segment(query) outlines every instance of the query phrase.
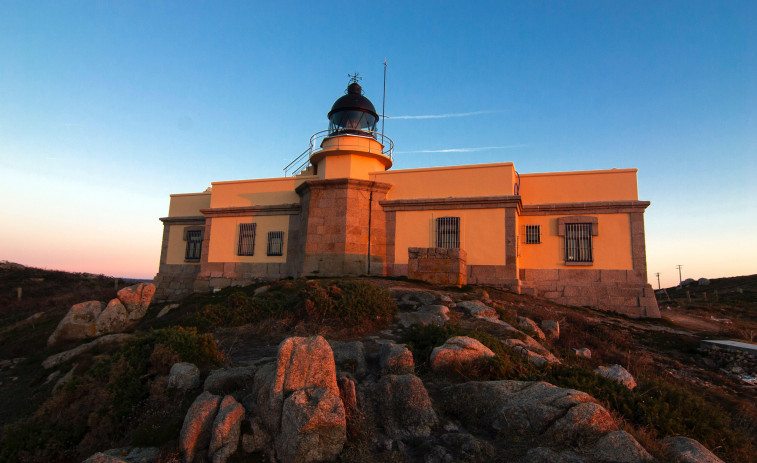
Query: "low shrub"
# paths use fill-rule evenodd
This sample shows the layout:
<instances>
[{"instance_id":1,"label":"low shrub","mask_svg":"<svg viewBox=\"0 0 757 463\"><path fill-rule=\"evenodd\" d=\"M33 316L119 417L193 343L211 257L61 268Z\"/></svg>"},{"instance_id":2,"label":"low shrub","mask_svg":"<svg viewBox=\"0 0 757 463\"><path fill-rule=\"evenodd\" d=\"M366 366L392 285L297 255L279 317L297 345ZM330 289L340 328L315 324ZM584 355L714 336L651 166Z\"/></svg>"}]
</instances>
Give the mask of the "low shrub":
<instances>
[{"instance_id":1,"label":"low shrub","mask_svg":"<svg viewBox=\"0 0 757 463\"><path fill-rule=\"evenodd\" d=\"M707 402L700 396L685 388L673 383L661 380L651 381L641 381L637 387L631 390L612 380L595 374L590 367L557 365L540 372L542 376L520 379L540 379L559 386L583 391L594 397L638 428L647 429L660 438L668 436L682 435L696 439L708 448L715 449L733 456L751 453L751 446L746 435L733 427L729 417L723 410ZM746 461L738 458L733 461Z\"/></svg>"},{"instance_id":2,"label":"low shrub","mask_svg":"<svg viewBox=\"0 0 757 463\"><path fill-rule=\"evenodd\" d=\"M76 375L63 387L55 393L29 418L6 427L0 440L0 461L77 461L106 446L118 446L122 438L134 427L144 430L136 435L145 441L147 432L166 434L176 430L178 415L175 410L182 399L173 397L176 392L154 387L154 374L165 372L168 361L178 360L194 363L201 367L218 364L223 360L210 334L199 334L196 329L177 326L141 334L113 354L102 357L81 375ZM147 424L156 416L163 418L154 427Z\"/></svg>"},{"instance_id":3,"label":"low shrub","mask_svg":"<svg viewBox=\"0 0 757 463\"><path fill-rule=\"evenodd\" d=\"M360 331L365 331L386 325L392 320L396 311L396 306L389 292L367 281L338 280L298 280L275 283L266 293L251 297L245 289L235 291L226 297L224 301L206 305L193 316L190 323L202 331L210 331L223 326L237 326L269 319L279 319L295 323L309 323L319 325L326 325L339 328L352 327Z\"/></svg>"},{"instance_id":4,"label":"low shrub","mask_svg":"<svg viewBox=\"0 0 757 463\"><path fill-rule=\"evenodd\" d=\"M571 365L555 365L539 368L530 364L520 355L513 352L494 335L448 324L444 326L414 326L407 330L402 340L413 352L420 373L429 373L429 357L434 347L441 346L448 339L454 336L468 336L478 340L495 352L495 357L481 359L448 372L447 377L465 380L506 380L545 381L557 386L583 391L594 397L639 429L645 429L658 438L677 435L690 437L734 461L749 461L742 456L752 455L752 446L745 432L737 429L723 410L705 401L702 397L679 385L661 380L641 382L633 391L614 381L596 374L590 366L581 364Z\"/></svg>"}]
</instances>

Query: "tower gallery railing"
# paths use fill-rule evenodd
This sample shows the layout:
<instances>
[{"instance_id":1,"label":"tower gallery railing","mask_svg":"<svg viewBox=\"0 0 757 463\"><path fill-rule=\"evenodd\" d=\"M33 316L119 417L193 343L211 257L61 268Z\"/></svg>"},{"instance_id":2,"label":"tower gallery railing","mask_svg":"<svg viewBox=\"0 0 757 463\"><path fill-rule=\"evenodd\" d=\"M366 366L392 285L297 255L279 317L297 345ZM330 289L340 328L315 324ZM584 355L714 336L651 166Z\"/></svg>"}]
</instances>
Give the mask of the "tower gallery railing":
<instances>
[{"instance_id":1,"label":"tower gallery railing","mask_svg":"<svg viewBox=\"0 0 757 463\"><path fill-rule=\"evenodd\" d=\"M284 176L295 175L305 169L309 163L312 154L320 148L324 140L328 138L332 138L329 149L341 149L358 148L362 151L375 152L392 159L393 147L393 141L388 137L381 133L367 130L349 129L342 129L338 131L325 130L317 132L310 137L310 143L308 148L299 155L284 168ZM380 150L373 148L372 144L361 143L357 140L366 138L370 138L378 141L381 145Z\"/></svg>"}]
</instances>

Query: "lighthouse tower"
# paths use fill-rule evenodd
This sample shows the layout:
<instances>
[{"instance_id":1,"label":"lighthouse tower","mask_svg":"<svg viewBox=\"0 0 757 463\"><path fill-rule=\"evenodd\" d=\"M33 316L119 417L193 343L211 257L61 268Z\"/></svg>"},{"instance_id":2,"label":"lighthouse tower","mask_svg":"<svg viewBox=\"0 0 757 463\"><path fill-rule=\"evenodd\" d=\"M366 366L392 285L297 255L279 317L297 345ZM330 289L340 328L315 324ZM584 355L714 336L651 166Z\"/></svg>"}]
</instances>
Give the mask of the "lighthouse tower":
<instances>
[{"instance_id":1,"label":"lighthouse tower","mask_svg":"<svg viewBox=\"0 0 757 463\"><path fill-rule=\"evenodd\" d=\"M320 140L320 149L311 153L310 162L314 173L322 178L357 178L367 180L370 172L389 170L392 165L392 141L375 131L379 117L371 101L363 95L362 89L355 76L347 88L346 94L336 100L328 114L329 130L316 134L315 138Z\"/></svg>"},{"instance_id":2,"label":"lighthouse tower","mask_svg":"<svg viewBox=\"0 0 757 463\"><path fill-rule=\"evenodd\" d=\"M372 102L364 95L355 75L348 86L345 94L336 100L328 114L329 128L311 137L311 146L319 146L310 153L310 172L318 178L305 181L295 189L300 196L303 214L300 228L303 232L301 275L338 275L384 274L386 247L386 216L379 202L385 199L391 185L371 180L371 174L388 170L392 165L393 141L375 131L379 117Z\"/></svg>"}]
</instances>

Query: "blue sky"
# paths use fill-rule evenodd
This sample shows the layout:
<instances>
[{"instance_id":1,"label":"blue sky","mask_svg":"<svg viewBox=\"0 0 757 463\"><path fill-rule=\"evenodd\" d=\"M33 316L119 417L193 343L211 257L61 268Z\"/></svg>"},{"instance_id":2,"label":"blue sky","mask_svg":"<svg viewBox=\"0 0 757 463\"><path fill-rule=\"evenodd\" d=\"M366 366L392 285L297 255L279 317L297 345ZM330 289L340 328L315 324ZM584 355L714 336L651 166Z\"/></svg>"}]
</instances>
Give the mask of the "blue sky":
<instances>
[{"instance_id":1,"label":"blue sky","mask_svg":"<svg viewBox=\"0 0 757 463\"><path fill-rule=\"evenodd\" d=\"M512 161L521 173L638 167L640 199L653 202L645 215L650 282L659 271L665 284L677 284L676 264L684 264L684 277L712 277L757 273L757 174L757 1L615 2L374 2L366 4L325 2L0 2L0 187L6 217L0 230L0 258L36 266L151 278L157 270L162 227L157 218L167 214L169 193L203 191L212 181L280 176L284 166L306 148L310 134L327 127L326 113L347 84L347 74L358 70L366 95L381 108L383 61L387 59L386 132L395 142L395 168Z\"/></svg>"}]
</instances>

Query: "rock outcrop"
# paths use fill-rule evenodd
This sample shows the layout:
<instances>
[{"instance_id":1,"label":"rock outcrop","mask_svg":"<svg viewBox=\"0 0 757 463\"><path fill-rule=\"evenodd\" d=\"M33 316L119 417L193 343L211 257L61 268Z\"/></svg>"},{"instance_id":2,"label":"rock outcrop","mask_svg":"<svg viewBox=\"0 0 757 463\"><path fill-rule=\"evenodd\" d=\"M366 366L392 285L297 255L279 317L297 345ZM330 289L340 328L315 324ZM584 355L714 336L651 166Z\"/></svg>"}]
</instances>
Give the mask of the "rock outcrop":
<instances>
[{"instance_id":1,"label":"rock outcrop","mask_svg":"<svg viewBox=\"0 0 757 463\"><path fill-rule=\"evenodd\" d=\"M56 329L48 339L47 345L52 346L65 341L86 339L97 335L96 322L102 311L103 307L102 302L96 301L89 301L73 305L58 325Z\"/></svg>"},{"instance_id":2,"label":"rock outcrop","mask_svg":"<svg viewBox=\"0 0 757 463\"><path fill-rule=\"evenodd\" d=\"M361 387L362 403L370 404L371 410L366 411L373 413L386 435L393 438L424 437L429 435L432 427L436 425L438 420L427 391L422 381L417 376L410 374L403 375L387 375L383 377L375 384L367 384Z\"/></svg>"},{"instance_id":3,"label":"rock outcrop","mask_svg":"<svg viewBox=\"0 0 757 463\"><path fill-rule=\"evenodd\" d=\"M515 352L527 357L530 362L538 366L543 366L547 364L557 364L561 363L560 360L535 340L529 336L526 336L524 340L512 338L506 339L505 344L510 347L512 347Z\"/></svg>"},{"instance_id":4,"label":"rock outcrop","mask_svg":"<svg viewBox=\"0 0 757 463\"><path fill-rule=\"evenodd\" d=\"M650 462L654 460L652 456L627 432L621 430L608 433L600 438L596 443L591 453L595 460L602 461L608 461L620 463L641 463Z\"/></svg>"},{"instance_id":5,"label":"rock outcrop","mask_svg":"<svg viewBox=\"0 0 757 463\"><path fill-rule=\"evenodd\" d=\"M529 318L525 317L518 317L518 325L523 328L533 331L536 337L542 340L546 339L544 332L540 328L534 321Z\"/></svg>"},{"instance_id":6,"label":"rock outcrop","mask_svg":"<svg viewBox=\"0 0 757 463\"><path fill-rule=\"evenodd\" d=\"M155 292L155 286L151 284L140 283L120 290L117 294L118 298L113 299L106 305L99 301L89 301L73 305L54 332L48 339L47 345L52 346L67 341L72 341L98 337L105 334L121 332L133 328L145 314Z\"/></svg>"},{"instance_id":7,"label":"rock outcrop","mask_svg":"<svg viewBox=\"0 0 757 463\"><path fill-rule=\"evenodd\" d=\"M237 449L240 438L241 423L245 413L243 408L232 396L228 395L221 402L217 413L214 419L211 431L211 437L208 450L208 453L213 463L224 463Z\"/></svg>"},{"instance_id":8,"label":"rock outcrop","mask_svg":"<svg viewBox=\"0 0 757 463\"><path fill-rule=\"evenodd\" d=\"M625 386L630 390L634 389L637 385L633 377L626 369L619 365L616 364L609 367L603 366L599 366L595 371L597 374L613 380Z\"/></svg>"},{"instance_id":9,"label":"rock outcrop","mask_svg":"<svg viewBox=\"0 0 757 463\"><path fill-rule=\"evenodd\" d=\"M277 361L260 368L254 377L253 398L256 404L256 411L267 431L272 437L277 458L284 463L316 462L334 458L341 450L346 438L346 420L344 406L340 398L333 352L327 341L321 335L309 338L295 337L285 339L279 346Z\"/></svg>"},{"instance_id":10,"label":"rock outcrop","mask_svg":"<svg viewBox=\"0 0 757 463\"><path fill-rule=\"evenodd\" d=\"M675 461L682 463L724 463L721 459L716 456L700 443L693 439L681 436L675 436L663 440L662 442L666 455Z\"/></svg>"},{"instance_id":11,"label":"rock outcrop","mask_svg":"<svg viewBox=\"0 0 757 463\"><path fill-rule=\"evenodd\" d=\"M447 340L442 346L434 348L431 354L430 359L431 365L434 370L454 369L482 358L491 357L495 356L494 352L477 340L466 336L457 336Z\"/></svg>"},{"instance_id":12,"label":"rock outcrop","mask_svg":"<svg viewBox=\"0 0 757 463\"><path fill-rule=\"evenodd\" d=\"M412 352L406 346L393 343L383 343L380 349L380 366L382 374L400 374L413 373L415 368Z\"/></svg>"},{"instance_id":13,"label":"rock outcrop","mask_svg":"<svg viewBox=\"0 0 757 463\"><path fill-rule=\"evenodd\" d=\"M425 305L413 312L402 312L397 314L399 325L406 329L413 326L444 325L449 319L449 308L444 305Z\"/></svg>"},{"instance_id":14,"label":"rock outcrop","mask_svg":"<svg viewBox=\"0 0 757 463\"><path fill-rule=\"evenodd\" d=\"M283 403L280 431L275 440L276 444L276 456L281 463L305 463L326 461L334 459L341 452L346 439L346 419L344 406L339 396L326 387L313 388L309 387L294 391Z\"/></svg>"},{"instance_id":15,"label":"rock outcrop","mask_svg":"<svg viewBox=\"0 0 757 463\"><path fill-rule=\"evenodd\" d=\"M365 355L365 348L362 342L358 341L350 342L343 342L331 341L330 345L332 349L335 363L340 370L348 372L358 377L364 376L367 372L367 367Z\"/></svg>"},{"instance_id":16,"label":"rock outcrop","mask_svg":"<svg viewBox=\"0 0 757 463\"><path fill-rule=\"evenodd\" d=\"M183 390L190 390L199 387L200 383L200 373L198 368L194 365L190 363L181 362L175 364L171 367L168 379L168 388Z\"/></svg>"},{"instance_id":17,"label":"rock outcrop","mask_svg":"<svg viewBox=\"0 0 757 463\"><path fill-rule=\"evenodd\" d=\"M97 347L102 347L117 344L121 344L134 337L134 335L121 333L103 336L88 343L82 344L72 349L52 355L43 361L42 364L43 368L48 369L59 365L81 354L91 350Z\"/></svg>"},{"instance_id":18,"label":"rock outcrop","mask_svg":"<svg viewBox=\"0 0 757 463\"><path fill-rule=\"evenodd\" d=\"M555 339L553 340L559 339L560 333L560 326L558 321L552 320L543 320L541 323L541 328L545 335L550 339Z\"/></svg>"},{"instance_id":19,"label":"rock outcrop","mask_svg":"<svg viewBox=\"0 0 757 463\"><path fill-rule=\"evenodd\" d=\"M224 463L237 449L240 441L241 423L245 414L244 408L230 394L223 398L208 392L203 392L194 401L186 415L180 435L179 447L184 457L184 463L191 463L198 460L216 463Z\"/></svg>"},{"instance_id":20,"label":"rock outcrop","mask_svg":"<svg viewBox=\"0 0 757 463\"><path fill-rule=\"evenodd\" d=\"M596 403L592 397L585 393L575 390L559 388L543 382L499 381L471 382L444 388L446 399L443 405L446 411L456 416L463 421L480 428L501 432L512 430L520 433L527 432L531 435L547 435L556 442L562 439L567 439L582 435L600 435L616 428L614 421L607 411Z\"/></svg>"},{"instance_id":21,"label":"rock outcrop","mask_svg":"<svg viewBox=\"0 0 757 463\"><path fill-rule=\"evenodd\" d=\"M251 367L238 367L234 368L213 370L204 381L203 390L220 395L230 394L236 391L242 390L253 383L255 372L255 368Z\"/></svg>"},{"instance_id":22,"label":"rock outcrop","mask_svg":"<svg viewBox=\"0 0 757 463\"><path fill-rule=\"evenodd\" d=\"M467 311L472 316L476 318L489 319L499 319L499 315L495 309L486 305L482 302L477 300L471 300L469 301L459 302L456 307Z\"/></svg>"},{"instance_id":23,"label":"rock outcrop","mask_svg":"<svg viewBox=\"0 0 757 463\"><path fill-rule=\"evenodd\" d=\"M118 290L117 296L128 312L128 320L137 321L141 319L145 314L155 293L156 289L155 285L151 283L141 283Z\"/></svg>"},{"instance_id":24,"label":"rock outcrop","mask_svg":"<svg viewBox=\"0 0 757 463\"><path fill-rule=\"evenodd\" d=\"M184 463L191 463L194 461L196 454L209 446L211 438L212 427L221 399L220 397L203 391L195 400L186 414L180 436L179 446L184 458Z\"/></svg>"},{"instance_id":25,"label":"rock outcrop","mask_svg":"<svg viewBox=\"0 0 757 463\"><path fill-rule=\"evenodd\" d=\"M113 333L121 331L126 328L128 324L126 323L129 317L129 314L126 308L118 298L115 298L110 301L97 319L95 324L97 333Z\"/></svg>"}]
</instances>

